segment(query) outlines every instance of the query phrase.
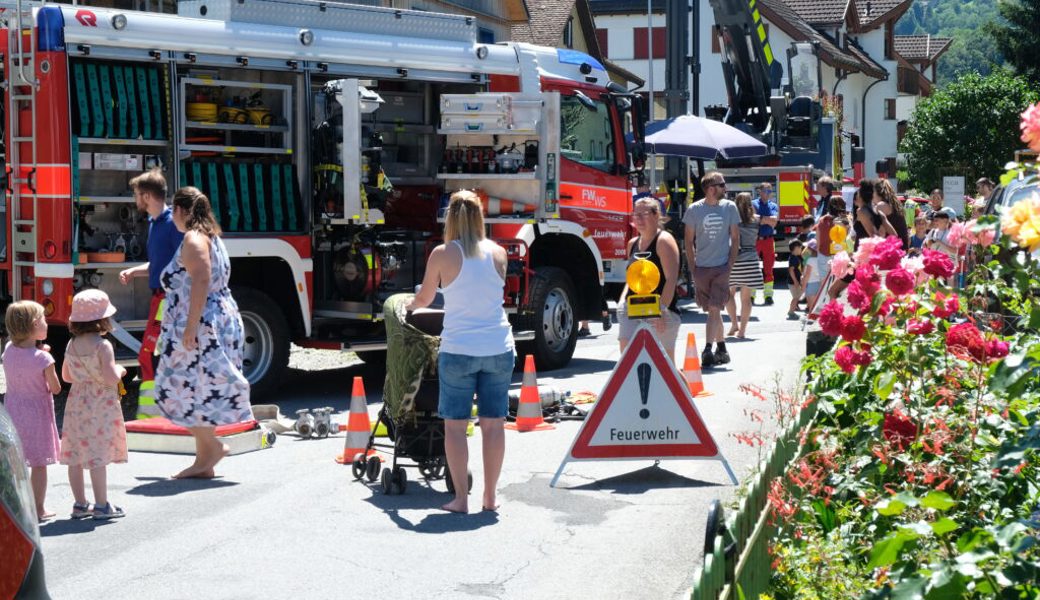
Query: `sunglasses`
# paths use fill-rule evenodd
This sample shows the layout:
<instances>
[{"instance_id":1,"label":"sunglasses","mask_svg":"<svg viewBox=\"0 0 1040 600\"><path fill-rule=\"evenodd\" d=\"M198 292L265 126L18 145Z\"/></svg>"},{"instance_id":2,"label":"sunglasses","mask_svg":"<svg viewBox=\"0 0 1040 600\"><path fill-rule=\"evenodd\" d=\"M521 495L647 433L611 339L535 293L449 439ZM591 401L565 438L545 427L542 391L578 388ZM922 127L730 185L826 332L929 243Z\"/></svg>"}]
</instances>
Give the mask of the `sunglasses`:
<instances>
[{"instance_id":1,"label":"sunglasses","mask_svg":"<svg viewBox=\"0 0 1040 600\"><path fill-rule=\"evenodd\" d=\"M713 183L708 185L707 187L726 187L726 182L723 182L719 183Z\"/></svg>"}]
</instances>

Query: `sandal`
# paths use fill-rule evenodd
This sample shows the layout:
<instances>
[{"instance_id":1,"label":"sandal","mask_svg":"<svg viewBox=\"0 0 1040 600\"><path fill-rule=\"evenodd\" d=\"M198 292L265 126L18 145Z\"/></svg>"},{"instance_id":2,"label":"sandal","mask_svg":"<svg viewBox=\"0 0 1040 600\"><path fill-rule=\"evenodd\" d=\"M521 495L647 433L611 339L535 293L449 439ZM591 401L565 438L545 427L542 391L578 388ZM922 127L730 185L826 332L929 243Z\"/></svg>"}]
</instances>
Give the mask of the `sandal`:
<instances>
[{"instance_id":1,"label":"sandal","mask_svg":"<svg viewBox=\"0 0 1040 600\"><path fill-rule=\"evenodd\" d=\"M106 504L104 511L95 505L92 515L94 520L107 520L124 517L125 513L123 509L113 505L110 502Z\"/></svg>"},{"instance_id":2,"label":"sandal","mask_svg":"<svg viewBox=\"0 0 1040 600\"><path fill-rule=\"evenodd\" d=\"M93 513L90 503L86 503L82 504L74 503L71 515L71 519L80 519L92 517Z\"/></svg>"},{"instance_id":3,"label":"sandal","mask_svg":"<svg viewBox=\"0 0 1040 600\"><path fill-rule=\"evenodd\" d=\"M586 337L591 335L591 330L587 327L584 327L580 328L577 334L580 337Z\"/></svg>"}]
</instances>

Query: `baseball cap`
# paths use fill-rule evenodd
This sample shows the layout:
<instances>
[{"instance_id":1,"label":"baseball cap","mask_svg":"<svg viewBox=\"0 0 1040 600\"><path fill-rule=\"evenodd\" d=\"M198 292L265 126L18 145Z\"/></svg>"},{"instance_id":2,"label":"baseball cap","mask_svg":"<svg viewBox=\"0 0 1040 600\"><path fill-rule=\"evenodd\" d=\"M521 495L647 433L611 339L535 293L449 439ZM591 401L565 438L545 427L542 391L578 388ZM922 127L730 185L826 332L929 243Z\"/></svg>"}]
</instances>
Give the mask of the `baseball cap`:
<instances>
[{"instance_id":1,"label":"baseball cap","mask_svg":"<svg viewBox=\"0 0 1040 600\"><path fill-rule=\"evenodd\" d=\"M944 217L950 219L951 221L956 220L956 212L953 208L949 207L944 207L933 214L933 217Z\"/></svg>"}]
</instances>

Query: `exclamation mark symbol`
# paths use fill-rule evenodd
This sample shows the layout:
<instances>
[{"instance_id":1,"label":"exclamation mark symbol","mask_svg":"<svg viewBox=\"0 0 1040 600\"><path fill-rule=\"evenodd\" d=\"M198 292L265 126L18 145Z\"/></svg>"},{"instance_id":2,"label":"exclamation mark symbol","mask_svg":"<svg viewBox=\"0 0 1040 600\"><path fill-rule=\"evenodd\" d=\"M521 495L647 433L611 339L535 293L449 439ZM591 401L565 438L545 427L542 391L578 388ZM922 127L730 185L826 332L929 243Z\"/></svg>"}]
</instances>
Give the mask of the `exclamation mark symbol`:
<instances>
[{"instance_id":1,"label":"exclamation mark symbol","mask_svg":"<svg viewBox=\"0 0 1040 600\"><path fill-rule=\"evenodd\" d=\"M638 382L642 405L646 406L648 402L648 397L651 373L651 365L647 363L641 363L637 368L637 372ZM643 419L647 419L650 414L648 408L642 408L638 415Z\"/></svg>"}]
</instances>

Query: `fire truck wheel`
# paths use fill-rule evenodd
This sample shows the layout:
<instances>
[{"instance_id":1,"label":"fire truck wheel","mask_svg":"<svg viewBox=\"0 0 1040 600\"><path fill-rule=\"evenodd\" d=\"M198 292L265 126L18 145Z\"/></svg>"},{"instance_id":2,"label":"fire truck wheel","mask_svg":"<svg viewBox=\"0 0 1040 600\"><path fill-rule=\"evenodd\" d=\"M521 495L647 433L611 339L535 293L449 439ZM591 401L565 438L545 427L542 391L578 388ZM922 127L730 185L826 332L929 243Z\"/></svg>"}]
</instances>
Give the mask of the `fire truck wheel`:
<instances>
[{"instance_id":1,"label":"fire truck wheel","mask_svg":"<svg viewBox=\"0 0 1040 600\"><path fill-rule=\"evenodd\" d=\"M535 338L528 349L534 356L538 370L550 370L566 366L572 358L577 339L577 323L574 306L576 296L570 276L562 269L555 267L544 267L537 269L536 274L531 280L529 315L525 320L523 329L532 329L535 333Z\"/></svg>"},{"instance_id":2,"label":"fire truck wheel","mask_svg":"<svg viewBox=\"0 0 1040 600\"><path fill-rule=\"evenodd\" d=\"M290 346L288 325L284 314L275 307L279 306L266 294L253 288L234 288L232 292L240 311L244 326L243 357L243 368L244 374L251 384L251 394L256 397L275 390L288 363Z\"/></svg>"}]
</instances>

